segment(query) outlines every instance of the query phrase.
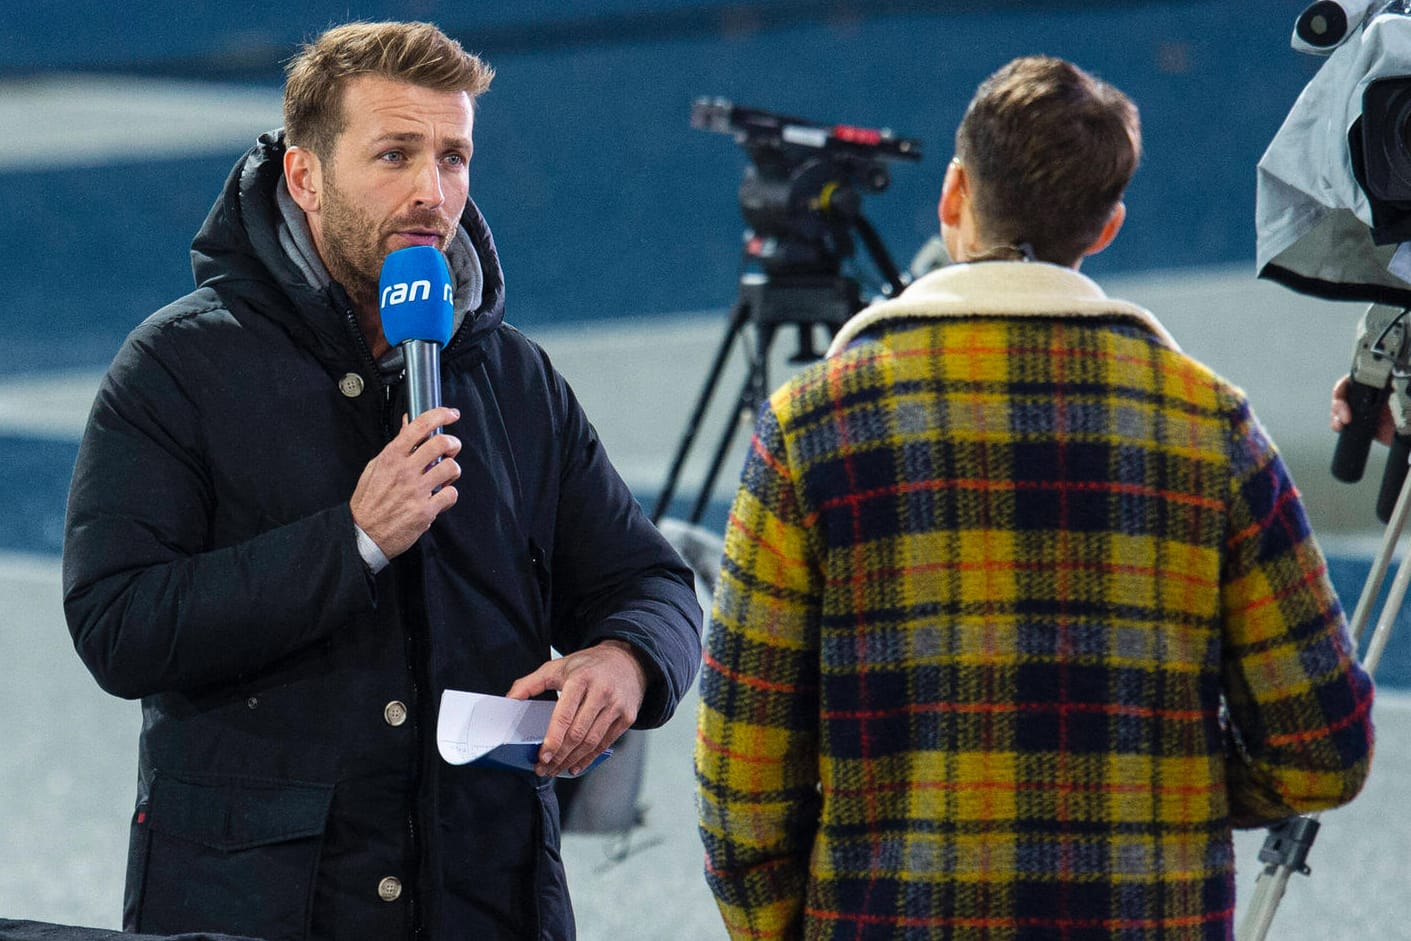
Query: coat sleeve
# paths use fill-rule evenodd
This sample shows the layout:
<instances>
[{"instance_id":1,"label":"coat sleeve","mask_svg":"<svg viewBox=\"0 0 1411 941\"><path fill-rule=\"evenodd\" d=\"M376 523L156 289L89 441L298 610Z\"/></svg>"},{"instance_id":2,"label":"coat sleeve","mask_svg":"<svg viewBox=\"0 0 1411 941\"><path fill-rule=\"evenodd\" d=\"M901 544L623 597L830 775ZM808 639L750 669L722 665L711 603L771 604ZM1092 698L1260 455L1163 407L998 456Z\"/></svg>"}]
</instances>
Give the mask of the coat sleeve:
<instances>
[{"instance_id":1,"label":"coat sleeve","mask_svg":"<svg viewBox=\"0 0 1411 941\"><path fill-rule=\"evenodd\" d=\"M706 878L733 939L790 938L800 936L810 854L818 823L820 770L818 682L821 557L806 519L774 411L768 408L761 414L727 525L724 560L716 590L703 667L695 755L700 833L706 850Z\"/></svg>"},{"instance_id":2,"label":"coat sleeve","mask_svg":"<svg viewBox=\"0 0 1411 941\"><path fill-rule=\"evenodd\" d=\"M223 430L207 429L182 380L178 362L154 351L155 332L143 329L128 339L102 383L90 415L70 486L63 557L63 589L67 622L78 654L105 691L127 698L194 689L249 674L327 635L357 611L372 609L372 588L358 554L349 506L335 506L233 545L213 546L209 527L214 508L211 469L204 458L203 437Z\"/></svg>"},{"instance_id":3,"label":"coat sleeve","mask_svg":"<svg viewBox=\"0 0 1411 941\"><path fill-rule=\"evenodd\" d=\"M1373 741L1371 718L1372 682L1357 662L1341 606L1328 579L1326 563L1311 532L1301 501L1277 452L1242 399L1235 404L1231 438L1232 469L1226 554L1220 594L1224 628L1223 688L1229 715L1230 759L1227 767L1232 818L1237 826L1254 826L1343 804L1358 794L1369 770Z\"/></svg>"},{"instance_id":4,"label":"coat sleeve","mask_svg":"<svg viewBox=\"0 0 1411 941\"><path fill-rule=\"evenodd\" d=\"M650 684L633 727L642 729L658 727L670 718L695 678L701 655L701 613L690 568L649 520L614 467L566 381L549 367L560 410L559 444L563 456L552 563L554 647L568 653L611 638L627 641L642 655Z\"/></svg>"}]
</instances>

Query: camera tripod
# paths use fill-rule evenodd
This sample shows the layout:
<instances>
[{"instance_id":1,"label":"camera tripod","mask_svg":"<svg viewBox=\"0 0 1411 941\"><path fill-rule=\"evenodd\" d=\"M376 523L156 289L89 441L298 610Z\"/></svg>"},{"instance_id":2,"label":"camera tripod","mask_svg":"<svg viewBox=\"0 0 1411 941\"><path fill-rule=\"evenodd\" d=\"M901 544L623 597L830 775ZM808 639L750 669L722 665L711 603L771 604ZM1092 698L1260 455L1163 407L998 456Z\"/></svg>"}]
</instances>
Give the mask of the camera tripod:
<instances>
[{"instance_id":1,"label":"camera tripod","mask_svg":"<svg viewBox=\"0 0 1411 941\"><path fill-rule=\"evenodd\" d=\"M1360 321L1347 396L1354 419L1341 431L1331 467L1334 478L1351 483L1361 479L1382 407L1389 405L1397 428L1388 456L1377 501L1377 515L1386 525L1383 539L1348 626L1356 653L1411 512L1411 477L1407 474L1411 450L1411 332L1406 324L1411 308L1373 303ZM1290 818L1272 826L1257 858L1265 865L1257 880L1255 894L1237 933L1237 941L1264 941L1292 873L1310 874L1306 860L1320 826L1320 813ZM1411 582L1410 555L1400 563L1362 660L1363 669L1373 677Z\"/></svg>"},{"instance_id":2,"label":"camera tripod","mask_svg":"<svg viewBox=\"0 0 1411 941\"><path fill-rule=\"evenodd\" d=\"M1291 818L1271 827L1257 858L1265 865L1256 882L1255 894L1237 933L1237 941L1264 941L1292 873L1310 874L1306 860L1319 828L1319 813ZM1411 477L1405 477L1378 553L1364 586L1349 626L1355 651L1359 645L1411 510ZM1374 676L1401 605L1411 584L1411 558L1405 558L1399 565L1362 661L1363 670Z\"/></svg>"},{"instance_id":3,"label":"camera tripod","mask_svg":"<svg viewBox=\"0 0 1411 941\"><path fill-rule=\"evenodd\" d=\"M743 417L750 416L771 391L768 376L771 347L780 327L792 325L798 329L799 348L792 361L803 363L819 357L812 343L813 329L821 324L834 334L862 305L858 281L839 274L793 274L772 276L754 272L743 275L724 338L717 350L688 422L652 515L653 522L660 522L674 497L679 478L734 345L751 323L755 326L755 343L748 360L746 375L732 411L723 430L687 522L697 525L707 508L718 474ZM894 269L887 275L899 289L899 278Z\"/></svg>"},{"instance_id":4,"label":"camera tripod","mask_svg":"<svg viewBox=\"0 0 1411 941\"><path fill-rule=\"evenodd\" d=\"M691 123L694 128L732 135L751 158L738 192L741 211L749 224L745 254L758 268L742 276L724 339L717 351L652 514L653 521L660 524L674 496L679 477L734 343L751 323L756 327L756 341L736 404L724 430L687 523L694 526L704 514L722 464L743 416L752 415L771 390L767 374L771 349L779 327L791 325L798 329L799 348L792 362L809 362L819 357L813 345L813 328L822 325L834 333L863 306L858 281L840 273L843 260L854 255L853 233L859 237L894 296L905 284L878 234L860 210L862 193L881 193L890 183L887 160L918 161L922 154L921 142L883 130L840 124L820 124L759 109L737 106L723 98L699 98L692 104Z\"/></svg>"}]
</instances>

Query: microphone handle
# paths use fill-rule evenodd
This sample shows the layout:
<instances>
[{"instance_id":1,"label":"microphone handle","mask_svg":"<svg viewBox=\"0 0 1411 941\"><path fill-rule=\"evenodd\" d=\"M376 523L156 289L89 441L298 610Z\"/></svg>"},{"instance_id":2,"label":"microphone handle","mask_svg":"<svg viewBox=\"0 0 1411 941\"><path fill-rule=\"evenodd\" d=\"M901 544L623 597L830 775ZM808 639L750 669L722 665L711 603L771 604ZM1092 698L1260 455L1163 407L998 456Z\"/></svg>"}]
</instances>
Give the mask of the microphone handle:
<instances>
[{"instance_id":1,"label":"microphone handle","mask_svg":"<svg viewBox=\"0 0 1411 941\"><path fill-rule=\"evenodd\" d=\"M440 344L433 341L417 339L408 339L401 344L406 372L408 409L409 418L414 419L428 410L441 406L441 391L439 358ZM431 434L439 434L441 429L437 428Z\"/></svg>"}]
</instances>

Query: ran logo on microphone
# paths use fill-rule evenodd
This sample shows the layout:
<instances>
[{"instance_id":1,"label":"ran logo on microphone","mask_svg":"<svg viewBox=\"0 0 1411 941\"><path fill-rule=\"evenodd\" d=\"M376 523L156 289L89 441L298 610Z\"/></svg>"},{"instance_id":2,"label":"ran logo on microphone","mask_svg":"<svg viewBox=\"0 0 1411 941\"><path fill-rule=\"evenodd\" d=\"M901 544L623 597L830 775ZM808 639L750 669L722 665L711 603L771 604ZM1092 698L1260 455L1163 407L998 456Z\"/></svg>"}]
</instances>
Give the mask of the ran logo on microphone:
<instances>
[{"instance_id":1,"label":"ran logo on microphone","mask_svg":"<svg viewBox=\"0 0 1411 941\"><path fill-rule=\"evenodd\" d=\"M380 302L381 308L412 302L429 300L431 285L429 280L422 279L406 283L389 284L383 289ZM454 303L454 292L451 283L443 283L443 300L447 303Z\"/></svg>"}]
</instances>

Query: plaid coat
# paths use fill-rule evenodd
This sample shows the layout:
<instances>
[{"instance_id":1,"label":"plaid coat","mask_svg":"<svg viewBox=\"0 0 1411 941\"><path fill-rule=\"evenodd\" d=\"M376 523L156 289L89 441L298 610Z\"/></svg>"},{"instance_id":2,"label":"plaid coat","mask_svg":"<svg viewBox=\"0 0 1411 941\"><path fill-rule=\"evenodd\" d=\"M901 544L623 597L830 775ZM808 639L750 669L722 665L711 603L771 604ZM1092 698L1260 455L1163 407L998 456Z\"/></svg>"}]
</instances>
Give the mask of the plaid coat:
<instances>
[{"instance_id":1,"label":"plaid coat","mask_svg":"<svg viewBox=\"0 0 1411 941\"><path fill-rule=\"evenodd\" d=\"M1182 353L1147 311L1109 298L1080 273L1050 265L997 262L944 268L851 321L829 355L777 391L761 415L729 522L701 684L696 764L708 879L732 938L885 939L1222 939L1230 936L1234 898L1231 829L1348 802L1361 787L1371 758L1371 681L1353 659L1342 613L1291 480L1240 392Z\"/></svg>"}]
</instances>

